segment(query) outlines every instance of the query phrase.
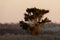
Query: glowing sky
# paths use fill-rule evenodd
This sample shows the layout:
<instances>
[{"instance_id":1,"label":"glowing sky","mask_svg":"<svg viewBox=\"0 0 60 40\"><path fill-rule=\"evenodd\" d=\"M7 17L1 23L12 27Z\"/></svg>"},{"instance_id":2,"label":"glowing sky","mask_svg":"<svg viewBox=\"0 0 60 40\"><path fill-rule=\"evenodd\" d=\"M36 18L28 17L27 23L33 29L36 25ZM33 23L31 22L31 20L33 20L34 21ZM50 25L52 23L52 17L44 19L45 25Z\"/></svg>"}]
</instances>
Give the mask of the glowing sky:
<instances>
[{"instance_id":1,"label":"glowing sky","mask_svg":"<svg viewBox=\"0 0 60 40\"><path fill-rule=\"evenodd\" d=\"M43 9L47 9L51 11L49 13L44 16L47 17L53 21L53 22L60 23L60 0L0 0L0 22L3 23L12 23L10 22L16 23L20 21L21 20L23 20L24 14L26 9L28 8L35 7Z\"/></svg>"}]
</instances>

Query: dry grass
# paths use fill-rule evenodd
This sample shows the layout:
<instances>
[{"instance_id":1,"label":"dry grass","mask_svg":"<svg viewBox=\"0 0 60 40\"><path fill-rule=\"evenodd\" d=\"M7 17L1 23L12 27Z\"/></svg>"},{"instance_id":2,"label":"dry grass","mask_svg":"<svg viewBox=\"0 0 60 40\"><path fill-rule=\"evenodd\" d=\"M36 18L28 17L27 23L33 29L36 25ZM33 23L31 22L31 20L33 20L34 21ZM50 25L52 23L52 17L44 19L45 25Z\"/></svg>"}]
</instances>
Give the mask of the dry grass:
<instances>
[{"instance_id":1,"label":"dry grass","mask_svg":"<svg viewBox=\"0 0 60 40\"><path fill-rule=\"evenodd\" d=\"M0 35L0 40L60 40L60 23L59 25L55 24L50 23L52 24L47 24L42 27L42 33L38 35L32 35L28 33L25 32L27 31L22 30L24 31L20 30L21 31L17 34L11 33L13 34L9 33L5 33L4 35Z\"/></svg>"},{"instance_id":2,"label":"dry grass","mask_svg":"<svg viewBox=\"0 0 60 40\"><path fill-rule=\"evenodd\" d=\"M0 36L0 40L60 40L60 36L58 35L52 35L46 34L33 36L31 35L19 35L21 34L15 35L11 34L7 36L6 35Z\"/></svg>"}]
</instances>

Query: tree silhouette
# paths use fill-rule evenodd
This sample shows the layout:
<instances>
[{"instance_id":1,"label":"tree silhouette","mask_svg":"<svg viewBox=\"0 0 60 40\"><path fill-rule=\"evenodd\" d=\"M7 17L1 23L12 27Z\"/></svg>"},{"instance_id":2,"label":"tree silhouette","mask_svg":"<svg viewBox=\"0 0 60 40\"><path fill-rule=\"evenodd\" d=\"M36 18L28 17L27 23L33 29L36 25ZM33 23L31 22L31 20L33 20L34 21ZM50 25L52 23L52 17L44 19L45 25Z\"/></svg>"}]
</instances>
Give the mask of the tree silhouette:
<instances>
[{"instance_id":1,"label":"tree silhouette","mask_svg":"<svg viewBox=\"0 0 60 40\"><path fill-rule=\"evenodd\" d=\"M20 21L20 25L23 29L28 30L30 30L32 33L32 35L35 35L39 33L39 30L40 24L50 22L52 21L47 18L47 17L41 21L42 17L46 14L49 13L49 10L41 9L39 9L35 7L33 8L27 8L26 10L27 14L26 12L24 15L25 22L24 21ZM34 26L32 27L29 25L31 24L25 23L26 21L30 22L29 21L33 23ZM41 29L41 28L40 27L40 29Z\"/></svg>"},{"instance_id":2,"label":"tree silhouette","mask_svg":"<svg viewBox=\"0 0 60 40\"><path fill-rule=\"evenodd\" d=\"M30 17L30 19L35 19L36 23L38 21L40 21L44 14L48 13L50 11L48 10L43 9L31 8L27 8L26 12L27 12ZM33 15L31 15L32 12Z\"/></svg>"}]
</instances>

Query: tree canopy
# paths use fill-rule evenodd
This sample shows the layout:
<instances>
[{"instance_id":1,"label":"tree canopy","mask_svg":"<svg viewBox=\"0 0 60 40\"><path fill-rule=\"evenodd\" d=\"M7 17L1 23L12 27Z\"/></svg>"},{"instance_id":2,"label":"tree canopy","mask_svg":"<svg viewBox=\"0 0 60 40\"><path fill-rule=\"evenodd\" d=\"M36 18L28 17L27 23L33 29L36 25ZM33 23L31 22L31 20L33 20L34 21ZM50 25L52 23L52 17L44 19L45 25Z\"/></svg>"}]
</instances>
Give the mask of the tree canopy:
<instances>
[{"instance_id":1,"label":"tree canopy","mask_svg":"<svg viewBox=\"0 0 60 40\"><path fill-rule=\"evenodd\" d=\"M36 7L32 8L27 8L26 11L28 14L25 13L25 21L31 20L35 20L36 22L40 21L44 14L49 13L49 10L42 9L34 8ZM32 16L32 14L33 14L33 15Z\"/></svg>"}]
</instances>

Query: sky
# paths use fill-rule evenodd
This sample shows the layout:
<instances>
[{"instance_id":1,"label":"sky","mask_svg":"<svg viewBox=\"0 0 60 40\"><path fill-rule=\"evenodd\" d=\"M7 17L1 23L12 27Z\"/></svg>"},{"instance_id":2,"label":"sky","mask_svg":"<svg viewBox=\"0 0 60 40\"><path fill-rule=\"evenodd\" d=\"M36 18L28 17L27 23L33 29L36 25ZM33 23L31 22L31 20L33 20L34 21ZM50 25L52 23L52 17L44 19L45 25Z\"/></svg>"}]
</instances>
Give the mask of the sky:
<instances>
[{"instance_id":1,"label":"sky","mask_svg":"<svg viewBox=\"0 0 60 40\"><path fill-rule=\"evenodd\" d=\"M51 20L53 21L51 22L60 23L60 0L0 0L0 23L16 23L24 19L24 13L25 13L27 8L30 8L35 7L41 9L45 9L51 11L47 14L43 16L46 17L47 17Z\"/></svg>"}]
</instances>

